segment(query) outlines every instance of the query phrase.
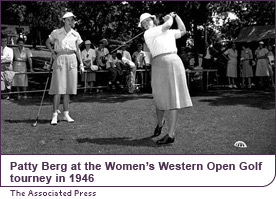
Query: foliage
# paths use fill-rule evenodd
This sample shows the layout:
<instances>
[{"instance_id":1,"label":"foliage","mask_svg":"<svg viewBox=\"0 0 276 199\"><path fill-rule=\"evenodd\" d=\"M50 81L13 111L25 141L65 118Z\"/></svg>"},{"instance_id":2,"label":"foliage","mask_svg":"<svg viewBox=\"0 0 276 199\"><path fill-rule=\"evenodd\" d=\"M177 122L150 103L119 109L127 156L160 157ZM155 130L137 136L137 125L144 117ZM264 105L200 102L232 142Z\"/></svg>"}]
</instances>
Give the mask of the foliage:
<instances>
[{"instance_id":1,"label":"foliage","mask_svg":"<svg viewBox=\"0 0 276 199\"><path fill-rule=\"evenodd\" d=\"M218 28L221 33L223 38L230 39L236 38L238 34L241 27L256 25L275 25L275 1L216 1L218 2L213 2L209 4L209 8L215 13L223 20L223 24ZM237 17L237 19L232 19L228 18L229 12L234 13Z\"/></svg>"},{"instance_id":2,"label":"foliage","mask_svg":"<svg viewBox=\"0 0 276 199\"><path fill-rule=\"evenodd\" d=\"M61 16L67 10L71 11L77 15L77 20L76 29L80 32L84 39L88 38L97 41L102 38L117 39L125 42L142 31L137 26L140 14L144 12L149 12L156 15L162 21L163 16L173 11L178 13L186 25L187 30L191 32L194 37L202 38L205 34L196 28L199 25L206 25L213 28L208 30L208 34L215 39L220 38L226 38L231 39L237 36L238 32L241 26L275 24L275 1L206 1L110 1L17 1L1 1L2 23L9 24L30 24L32 32L40 31L44 41L51 30L61 26ZM223 26L215 27L213 17L215 12L223 22ZM229 11L237 15L237 19L233 20L227 18ZM217 36L217 30L221 34Z\"/></svg>"}]
</instances>

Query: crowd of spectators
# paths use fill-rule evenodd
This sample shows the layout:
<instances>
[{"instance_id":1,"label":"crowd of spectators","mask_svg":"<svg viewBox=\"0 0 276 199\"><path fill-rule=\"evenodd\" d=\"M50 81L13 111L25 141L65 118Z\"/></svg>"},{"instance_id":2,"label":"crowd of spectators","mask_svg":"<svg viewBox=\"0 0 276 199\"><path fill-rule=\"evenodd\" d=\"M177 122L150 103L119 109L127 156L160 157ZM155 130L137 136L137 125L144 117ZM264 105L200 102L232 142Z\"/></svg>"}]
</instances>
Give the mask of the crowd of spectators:
<instances>
[{"instance_id":1,"label":"crowd of spectators","mask_svg":"<svg viewBox=\"0 0 276 199\"><path fill-rule=\"evenodd\" d=\"M178 53L183 63L186 70L192 70L196 68L207 69L218 69L216 77L212 72L208 82L211 84L218 84L225 85L230 88L252 88L252 86L256 86L260 88L267 87L274 87L274 73L275 69L274 62L274 47L268 44L267 46L260 40L258 48L253 51L247 43L239 44L232 43L228 44L215 45L210 41L206 41L205 46L204 54L199 57L199 61L195 61L195 57L190 47L182 46L178 48ZM135 50L131 51L132 55L128 50L129 46L118 44L112 47L109 43L107 39L102 39L96 45L89 40L85 40L83 49L81 53L86 72L79 77L84 86L92 91L98 83L107 82L109 89L114 90L119 90L124 86L130 94L135 92L135 84L142 81L144 73L136 73L136 69L142 69L148 65L146 62L147 54L143 49L143 43L134 43ZM12 49L7 46L7 37L2 34L1 45L1 88L2 92L10 91L12 87L19 93L20 90L25 91L28 86L28 76L25 74L15 75L16 72L24 73L29 71L33 73L32 55L31 51L24 46L24 39L19 37L17 43L18 47ZM92 71L107 70L109 75L97 75ZM27 94L20 95L18 93L16 99L27 98ZM203 72L202 81L206 83L206 76Z\"/></svg>"},{"instance_id":2,"label":"crowd of spectators","mask_svg":"<svg viewBox=\"0 0 276 199\"><path fill-rule=\"evenodd\" d=\"M264 41L257 42L259 46L254 48L254 45L247 43L238 43L230 42L227 44L218 44L214 45L211 41L205 43L205 52L201 57L199 56L200 61L195 62L195 57L191 51L191 49L187 47L180 47L179 55L183 62L186 69L190 70L199 69L217 69L217 73L215 77L213 72L209 74L209 82L211 85L216 83L217 84L226 86L230 88L245 88L250 89L253 87L262 89L265 88L274 88L274 75L275 71L274 58L274 47L268 43L266 46ZM203 82L206 83L206 76L203 72Z\"/></svg>"}]
</instances>

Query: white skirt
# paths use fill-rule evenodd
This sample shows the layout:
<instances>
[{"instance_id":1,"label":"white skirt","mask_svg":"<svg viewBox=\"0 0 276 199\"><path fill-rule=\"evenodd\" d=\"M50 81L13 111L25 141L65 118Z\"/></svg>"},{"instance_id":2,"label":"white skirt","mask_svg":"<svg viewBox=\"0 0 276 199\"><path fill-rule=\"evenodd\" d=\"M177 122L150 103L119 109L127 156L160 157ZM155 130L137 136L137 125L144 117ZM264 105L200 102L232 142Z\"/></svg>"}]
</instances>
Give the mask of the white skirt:
<instances>
[{"instance_id":1,"label":"white skirt","mask_svg":"<svg viewBox=\"0 0 276 199\"><path fill-rule=\"evenodd\" d=\"M53 71L50 88L49 93L50 95L57 94L77 94L77 61L76 56L73 52L73 54L65 54L59 55L53 64Z\"/></svg>"},{"instance_id":2,"label":"white skirt","mask_svg":"<svg viewBox=\"0 0 276 199\"><path fill-rule=\"evenodd\" d=\"M165 55L160 55L153 59L152 64L152 79L151 81L154 100L157 109L162 110L166 110L179 109L192 106L192 103L187 85L185 69L183 64L180 58L177 54L163 54Z\"/></svg>"}]
</instances>

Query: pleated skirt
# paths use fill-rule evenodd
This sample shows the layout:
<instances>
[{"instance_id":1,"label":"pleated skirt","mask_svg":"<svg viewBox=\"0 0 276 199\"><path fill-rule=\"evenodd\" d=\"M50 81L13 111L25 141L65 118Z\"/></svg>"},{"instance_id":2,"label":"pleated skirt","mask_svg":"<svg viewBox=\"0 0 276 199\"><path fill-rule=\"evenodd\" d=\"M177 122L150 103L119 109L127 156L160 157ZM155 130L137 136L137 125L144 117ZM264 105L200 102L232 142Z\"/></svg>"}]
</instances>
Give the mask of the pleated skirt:
<instances>
[{"instance_id":1,"label":"pleated skirt","mask_svg":"<svg viewBox=\"0 0 276 199\"><path fill-rule=\"evenodd\" d=\"M165 55L160 55L153 59L152 64L152 77L151 81L153 98L157 109L162 110L168 110L179 109L192 106L192 103L187 85L185 69L183 64L180 58L177 54L163 54Z\"/></svg>"},{"instance_id":2,"label":"pleated skirt","mask_svg":"<svg viewBox=\"0 0 276 199\"><path fill-rule=\"evenodd\" d=\"M59 94L77 94L77 61L76 56L73 52L73 54L65 54L59 55L53 64L53 70L50 88L49 93L50 95Z\"/></svg>"}]
</instances>

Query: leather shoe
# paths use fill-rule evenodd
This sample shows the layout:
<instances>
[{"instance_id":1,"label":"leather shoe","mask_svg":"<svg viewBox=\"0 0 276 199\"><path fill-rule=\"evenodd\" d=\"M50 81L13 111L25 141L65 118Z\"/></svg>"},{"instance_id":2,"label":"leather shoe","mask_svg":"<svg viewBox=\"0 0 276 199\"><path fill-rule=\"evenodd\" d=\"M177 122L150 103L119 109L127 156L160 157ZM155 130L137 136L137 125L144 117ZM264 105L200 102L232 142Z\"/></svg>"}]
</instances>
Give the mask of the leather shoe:
<instances>
[{"instance_id":1,"label":"leather shoe","mask_svg":"<svg viewBox=\"0 0 276 199\"><path fill-rule=\"evenodd\" d=\"M165 123L165 119L163 123L163 124L160 128L158 124L157 125L154 131L154 135L151 137L156 137L160 135L163 127Z\"/></svg>"},{"instance_id":2,"label":"leather shoe","mask_svg":"<svg viewBox=\"0 0 276 199\"><path fill-rule=\"evenodd\" d=\"M158 145L167 144L174 143L175 138L168 137L170 136L168 134L166 135L161 139L156 142Z\"/></svg>"}]
</instances>

